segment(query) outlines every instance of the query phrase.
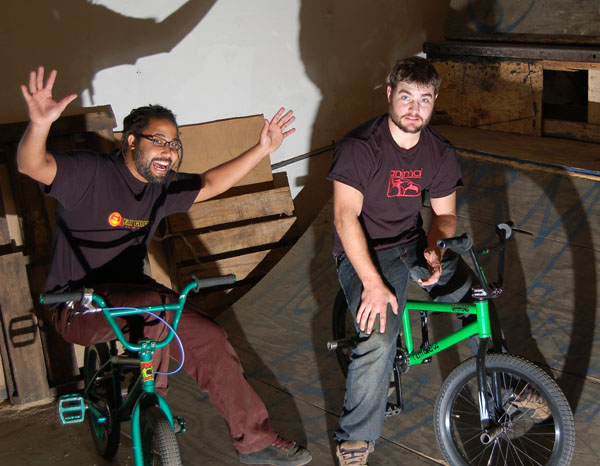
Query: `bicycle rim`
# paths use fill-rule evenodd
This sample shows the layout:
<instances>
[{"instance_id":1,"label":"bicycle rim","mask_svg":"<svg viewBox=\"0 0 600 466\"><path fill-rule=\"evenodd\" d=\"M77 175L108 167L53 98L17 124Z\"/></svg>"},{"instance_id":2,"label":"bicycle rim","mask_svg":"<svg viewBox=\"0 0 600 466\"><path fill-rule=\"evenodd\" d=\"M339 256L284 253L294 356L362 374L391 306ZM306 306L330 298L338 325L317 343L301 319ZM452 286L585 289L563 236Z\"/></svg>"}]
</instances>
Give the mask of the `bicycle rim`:
<instances>
[{"instance_id":1,"label":"bicycle rim","mask_svg":"<svg viewBox=\"0 0 600 466\"><path fill-rule=\"evenodd\" d=\"M481 429L478 406L478 392L475 359L468 360L453 371L443 384L437 399L434 418L436 434L442 452L451 465L463 465L511 466L540 465L567 466L570 462L574 453L575 431L572 413L566 398L554 381L543 370L526 360L513 355L489 355L486 359L486 382L491 414L494 426L490 432L484 433Z\"/></svg>"},{"instance_id":2,"label":"bicycle rim","mask_svg":"<svg viewBox=\"0 0 600 466\"><path fill-rule=\"evenodd\" d=\"M88 423L95 446L100 455L111 460L116 454L120 443L120 422L114 418L113 414L117 408L111 374L107 371L96 376L97 370L111 357L106 342L86 347L84 357L84 378L86 386L91 385L87 393L86 393L89 403L93 404L98 411L88 410Z\"/></svg>"},{"instance_id":3,"label":"bicycle rim","mask_svg":"<svg viewBox=\"0 0 600 466\"><path fill-rule=\"evenodd\" d=\"M144 466L182 466L177 440L173 430L163 411L156 406L151 406L143 410L140 420L141 424L142 448L144 460Z\"/></svg>"}]
</instances>

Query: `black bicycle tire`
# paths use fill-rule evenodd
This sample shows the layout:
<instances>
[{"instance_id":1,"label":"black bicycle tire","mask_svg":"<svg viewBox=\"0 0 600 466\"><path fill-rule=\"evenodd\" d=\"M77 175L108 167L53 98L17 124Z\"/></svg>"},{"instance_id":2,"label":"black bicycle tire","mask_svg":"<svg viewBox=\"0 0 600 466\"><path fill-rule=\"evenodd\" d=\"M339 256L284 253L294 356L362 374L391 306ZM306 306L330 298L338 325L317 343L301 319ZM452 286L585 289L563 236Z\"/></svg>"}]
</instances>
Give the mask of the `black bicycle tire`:
<instances>
[{"instance_id":1,"label":"black bicycle tire","mask_svg":"<svg viewBox=\"0 0 600 466\"><path fill-rule=\"evenodd\" d=\"M88 410L88 422L93 441L98 452L101 456L107 459L113 459L117 452L120 444L120 421L116 420L113 415L116 411L115 387L112 383L112 377L107 376L98 383L92 385L92 388L87 392L87 396L94 398L91 402L99 404L105 403L106 409L106 422L98 423L91 410ZM84 380L87 387L91 379L98 368L110 359L110 351L107 343L99 343L85 348L84 355ZM104 387L104 394L99 394L96 388L103 385Z\"/></svg>"},{"instance_id":2,"label":"black bicycle tire","mask_svg":"<svg viewBox=\"0 0 600 466\"><path fill-rule=\"evenodd\" d=\"M342 289L339 290L335 298L332 316L332 335L334 340L341 340L352 337L352 335L346 333L346 323L348 308L346 299ZM350 362L347 353L341 348L336 348L336 357L344 376L347 377L348 367ZM347 347L345 351L349 351Z\"/></svg>"},{"instance_id":3,"label":"black bicycle tire","mask_svg":"<svg viewBox=\"0 0 600 466\"><path fill-rule=\"evenodd\" d=\"M529 385L539 393L550 408L550 416L545 420L535 425L515 440L508 438L518 430L517 422L527 422L527 417L523 415L512 418L505 410L497 420L507 430L496 438L498 443L503 442L512 447L506 450L496 449L504 452L503 464L513 464L508 460L511 455L530 449L533 443L525 443L525 434L536 435L535 442L538 446L537 450L528 450L531 455L539 453L543 442L539 433L534 429L552 426L549 421L553 421L554 429L549 431L548 437L553 436L552 448L547 448L551 453L545 464L549 466L566 466L570 464L574 453L575 441L575 427L572 412L566 397L553 379L545 372L533 363L520 357L506 354L493 354L486 357L486 374L496 373L503 376L502 380L511 380L515 377ZM470 414L473 427L480 419L475 405L463 389L469 384L476 384L476 366L475 357L464 362L451 372L442 385L435 403L434 416L435 433L442 453L448 462L454 466L466 466L472 463L462 455L456 444L458 435L454 436L454 428L459 429L458 423L467 423ZM465 407L472 403L474 412L469 413ZM466 436L468 440L481 438L474 434ZM483 451L486 447L481 446L474 441L475 445ZM456 415L451 414L456 402ZM461 405L457 401L459 395L463 401ZM486 455L482 464L489 464L485 461Z\"/></svg>"},{"instance_id":4,"label":"black bicycle tire","mask_svg":"<svg viewBox=\"0 0 600 466\"><path fill-rule=\"evenodd\" d=\"M140 418L140 423L142 443L143 461L144 466L150 466L158 464L165 466L182 466L179 448L175 433L170 423L161 409L155 406L150 406L143 409ZM154 450L159 454L160 463L155 463L156 456Z\"/></svg>"}]
</instances>

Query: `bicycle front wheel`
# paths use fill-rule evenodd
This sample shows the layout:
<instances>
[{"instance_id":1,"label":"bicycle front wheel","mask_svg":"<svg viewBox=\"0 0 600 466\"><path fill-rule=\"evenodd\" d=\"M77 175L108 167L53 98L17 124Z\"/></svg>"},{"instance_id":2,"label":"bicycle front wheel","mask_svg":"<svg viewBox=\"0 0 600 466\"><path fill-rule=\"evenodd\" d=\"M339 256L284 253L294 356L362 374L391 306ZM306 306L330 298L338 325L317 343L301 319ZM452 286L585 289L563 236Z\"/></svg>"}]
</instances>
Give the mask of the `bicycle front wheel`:
<instances>
[{"instance_id":1,"label":"bicycle front wheel","mask_svg":"<svg viewBox=\"0 0 600 466\"><path fill-rule=\"evenodd\" d=\"M87 390L86 395L90 408L88 412L88 421L92 437L96 448L100 455L108 459L112 459L118 450L120 442L120 422L115 415L117 407L116 392L117 388L113 379L112 369L108 366L105 371L97 372L110 358L108 343L100 343L85 348L84 357L84 379Z\"/></svg>"},{"instance_id":2,"label":"bicycle front wheel","mask_svg":"<svg viewBox=\"0 0 600 466\"><path fill-rule=\"evenodd\" d=\"M457 367L443 383L437 398L434 413L435 433L443 455L450 464L458 466L475 465L544 465L565 466L570 464L574 452L575 430L572 412L564 394L552 378L537 366L527 360L507 354L495 354L486 356L486 387L493 427L486 433L481 428L478 404L478 389L475 358L470 359Z\"/></svg>"},{"instance_id":3,"label":"bicycle front wheel","mask_svg":"<svg viewBox=\"0 0 600 466\"><path fill-rule=\"evenodd\" d=\"M181 466L182 464L178 444L173 430L170 423L162 410L155 406L151 406L143 410L140 420L141 424L141 431L142 449L144 461L144 466L154 466L158 465L169 466Z\"/></svg>"}]
</instances>

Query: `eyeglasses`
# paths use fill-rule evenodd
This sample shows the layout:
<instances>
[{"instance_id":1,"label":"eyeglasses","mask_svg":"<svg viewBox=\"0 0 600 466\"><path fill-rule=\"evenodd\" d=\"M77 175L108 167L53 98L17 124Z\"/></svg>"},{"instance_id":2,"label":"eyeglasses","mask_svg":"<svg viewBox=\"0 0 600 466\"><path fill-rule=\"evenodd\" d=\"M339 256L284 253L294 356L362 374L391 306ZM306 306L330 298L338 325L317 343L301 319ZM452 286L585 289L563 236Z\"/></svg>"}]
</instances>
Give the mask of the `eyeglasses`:
<instances>
[{"instance_id":1,"label":"eyeglasses","mask_svg":"<svg viewBox=\"0 0 600 466\"><path fill-rule=\"evenodd\" d=\"M157 135L150 135L140 134L138 135L152 142L153 146L162 147L168 146L172 150L177 152L181 151L182 147L182 143L178 139L174 139L169 141L162 137Z\"/></svg>"}]
</instances>

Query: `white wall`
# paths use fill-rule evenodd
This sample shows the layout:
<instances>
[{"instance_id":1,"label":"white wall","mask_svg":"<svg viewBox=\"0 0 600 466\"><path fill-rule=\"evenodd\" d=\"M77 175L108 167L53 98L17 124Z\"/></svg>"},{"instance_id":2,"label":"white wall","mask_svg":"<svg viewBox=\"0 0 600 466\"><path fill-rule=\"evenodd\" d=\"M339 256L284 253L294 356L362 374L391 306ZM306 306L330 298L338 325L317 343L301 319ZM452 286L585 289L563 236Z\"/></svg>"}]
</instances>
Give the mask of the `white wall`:
<instances>
[{"instance_id":1,"label":"white wall","mask_svg":"<svg viewBox=\"0 0 600 466\"><path fill-rule=\"evenodd\" d=\"M359 122L385 111L385 99L382 86L388 69L396 58L419 53L423 41L440 39L449 0L369 0L94 0L31 0L8 0L10 15L3 15L9 26L0 29L0 39L9 45L0 52L4 63L11 63L0 78L0 83L7 95L0 112L0 123L26 120L26 109L17 86L26 80L28 70L39 64L59 69L56 97L75 91L81 96L68 110L74 111L80 106L111 105L119 124L132 107L159 102L176 112L180 125L262 113L269 117L281 106L293 109L297 117L296 132L272 158L272 164L330 144ZM327 154L286 167L294 197L306 186L312 185L309 197L328 198L329 185L323 181L331 156ZM299 214L310 218L326 200L317 203L297 198Z\"/></svg>"}]
</instances>

